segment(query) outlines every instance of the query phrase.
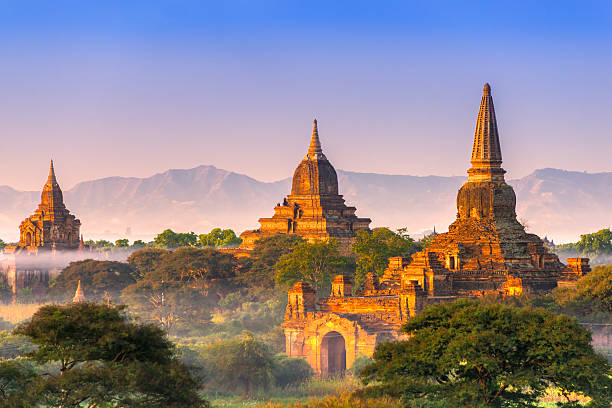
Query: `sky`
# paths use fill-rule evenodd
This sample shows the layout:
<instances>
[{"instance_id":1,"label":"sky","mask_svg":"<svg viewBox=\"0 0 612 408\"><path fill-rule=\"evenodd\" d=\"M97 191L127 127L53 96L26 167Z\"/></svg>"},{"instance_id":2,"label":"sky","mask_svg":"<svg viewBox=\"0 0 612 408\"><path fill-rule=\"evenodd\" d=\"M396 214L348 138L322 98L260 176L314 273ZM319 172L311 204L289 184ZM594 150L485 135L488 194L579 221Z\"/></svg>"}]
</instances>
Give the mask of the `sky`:
<instances>
[{"instance_id":1,"label":"sky","mask_svg":"<svg viewBox=\"0 0 612 408\"><path fill-rule=\"evenodd\" d=\"M324 152L336 168L352 171L420 175L464 175L467 168L483 83L491 83L507 178L522 177L539 168L550 167L589 172L611 171L612 125L612 3L605 1L341 1L237 1L136 1L56 1L0 0L0 132L1 138L0 185L39 191L47 177L49 159L53 158L59 183L66 189L81 181L111 176L145 177L173 168L191 168L205 163L270 182L289 177L307 150L313 118L317 117Z\"/></svg>"}]
</instances>

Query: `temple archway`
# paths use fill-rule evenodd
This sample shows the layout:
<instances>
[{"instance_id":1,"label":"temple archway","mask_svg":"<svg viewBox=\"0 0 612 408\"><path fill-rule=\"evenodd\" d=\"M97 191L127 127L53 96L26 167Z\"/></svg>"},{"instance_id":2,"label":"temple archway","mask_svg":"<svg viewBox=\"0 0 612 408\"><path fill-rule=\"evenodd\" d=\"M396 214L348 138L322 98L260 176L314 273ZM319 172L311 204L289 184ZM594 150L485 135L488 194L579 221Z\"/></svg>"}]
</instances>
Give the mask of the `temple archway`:
<instances>
[{"instance_id":1,"label":"temple archway","mask_svg":"<svg viewBox=\"0 0 612 408\"><path fill-rule=\"evenodd\" d=\"M30 246L32 243L32 234L29 230L26 234L25 240L26 242L26 246Z\"/></svg>"},{"instance_id":2,"label":"temple archway","mask_svg":"<svg viewBox=\"0 0 612 408\"><path fill-rule=\"evenodd\" d=\"M346 370L346 356L345 339L341 334L335 331L333 331L326 334L321 340L320 359L321 375L326 377L340 375Z\"/></svg>"}]
</instances>

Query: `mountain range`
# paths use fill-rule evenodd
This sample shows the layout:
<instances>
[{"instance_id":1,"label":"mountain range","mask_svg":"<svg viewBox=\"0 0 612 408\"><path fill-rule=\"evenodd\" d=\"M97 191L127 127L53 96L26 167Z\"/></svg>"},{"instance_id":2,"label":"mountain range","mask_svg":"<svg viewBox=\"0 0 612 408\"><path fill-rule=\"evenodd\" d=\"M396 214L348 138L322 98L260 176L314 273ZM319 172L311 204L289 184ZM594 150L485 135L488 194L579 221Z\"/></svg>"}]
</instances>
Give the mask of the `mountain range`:
<instances>
[{"instance_id":1,"label":"mountain range","mask_svg":"<svg viewBox=\"0 0 612 408\"><path fill-rule=\"evenodd\" d=\"M80 218L85 239L115 239L121 237L150 240L154 235L167 228L179 231L207 232L214 227L233 228L238 234L244 230L258 227L257 218L272 216L274 205L290 192L290 178L274 182L262 182L248 176L204 165L192 169L170 170L146 178L112 177L82 182L64 192L64 201L71 212ZM508 181L515 189L517 196L517 212L519 219L527 225L529 231L563 242L578 240L580 234L607 227L611 224L612 206L612 173L585 173L546 168L537 170L525 177ZM457 191L466 178L460 177L393 175L351 172L338 170L340 190L348 204L357 207L357 216L372 218L372 226L406 227L416 237L436 227L436 231L444 231L455 218ZM0 186L0 235L6 242L18 239L18 224L33 212L40 200L40 192L19 191L7 186Z\"/></svg>"}]
</instances>

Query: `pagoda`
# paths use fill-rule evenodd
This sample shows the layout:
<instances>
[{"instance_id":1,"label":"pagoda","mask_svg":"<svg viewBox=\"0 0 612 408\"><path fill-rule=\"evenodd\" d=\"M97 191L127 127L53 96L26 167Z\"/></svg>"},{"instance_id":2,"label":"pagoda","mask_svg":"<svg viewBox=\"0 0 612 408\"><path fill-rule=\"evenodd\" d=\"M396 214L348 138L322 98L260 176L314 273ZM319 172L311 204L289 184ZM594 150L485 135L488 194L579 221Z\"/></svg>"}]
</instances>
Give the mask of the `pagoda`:
<instances>
[{"instance_id":1,"label":"pagoda","mask_svg":"<svg viewBox=\"0 0 612 408\"><path fill-rule=\"evenodd\" d=\"M79 249L80 241L80 220L70 213L64 204L62 192L55 175L53 161L51 161L49 174L41 195L41 201L33 215L22 221L19 227L20 233L19 243L5 246L0 262L0 279L11 287L14 295L22 288L30 288L45 287L57 275L68 259L77 259L73 255L59 259L55 256L57 251L70 251ZM81 258L87 254L80 254Z\"/></svg>"},{"instance_id":2,"label":"pagoda","mask_svg":"<svg viewBox=\"0 0 612 408\"><path fill-rule=\"evenodd\" d=\"M398 329L410 319L419 314L426 306L463 298L476 298L488 294L511 296L525 292L546 293L558 286L573 286L577 279L590 271L587 258L568 258L568 266L561 263L556 255L549 252L540 238L527 232L517 220L515 211L516 199L514 191L505 181L499 137L490 86L485 84L477 122L468 180L459 190L457 198L457 220L451 224L447 233L436 234L427 248L409 258L394 257L389 259L389 265L381 278L373 274L368 275L365 282L357 291L353 291L352 283L348 277L339 274L333 281L330 297L318 298L314 290L306 282L298 282L288 292L288 300L283 326L285 334L287 356L305 359L315 372L324 376L337 375L350 367L361 354L372 358L377 345L399 337Z\"/></svg>"},{"instance_id":3,"label":"pagoda","mask_svg":"<svg viewBox=\"0 0 612 408\"><path fill-rule=\"evenodd\" d=\"M535 234L527 233L516 217L516 197L513 188L505 182L498 128L490 85L485 83L478 115L467 182L460 188L457 197L457 220L450 225L447 233L437 234L425 251L414 254L408 266L400 267L403 280L416 280L431 296L484 294L489 291L517 294L524 291L535 292L546 292L555 288L559 281L571 280L577 276L570 271L588 271L588 259L569 259L570 267L564 265L554 253L549 252L543 241Z\"/></svg>"},{"instance_id":4,"label":"pagoda","mask_svg":"<svg viewBox=\"0 0 612 408\"><path fill-rule=\"evenodd\" d=\"M53 161L51 161L48 178L43 188L40 203L34 214L24 220L20 225L20 239L17 247L25 248L30 252L42 249L48 250L55 249L61 250L66 249L75 249L79 248L80 228L81 222L68 211L63 201L63 194L55 176Z\"/></svg>"},{"instance_id":5,"label":"pagoda","mask_svg":"<svg viewBox=\"0 0 612 408\"><path fill-rule=\"evenodd\" d=\"M258 239L276 234L296 234L311 242L333 238L337 240L343 253L348 254L357 231L362 230L369 231L370 218L358 218L355 214L357 208L347 206L339 191L336 171L323 152L319 137L317 120L315 119L310 143L307 153L296 169L293 176L291 194L284 199L282 204L276 204L272 218L259 218L260 229L246 231L241 234L243 241L241 248L252 249L254 244Z\"/></svg>"}]
</instances>

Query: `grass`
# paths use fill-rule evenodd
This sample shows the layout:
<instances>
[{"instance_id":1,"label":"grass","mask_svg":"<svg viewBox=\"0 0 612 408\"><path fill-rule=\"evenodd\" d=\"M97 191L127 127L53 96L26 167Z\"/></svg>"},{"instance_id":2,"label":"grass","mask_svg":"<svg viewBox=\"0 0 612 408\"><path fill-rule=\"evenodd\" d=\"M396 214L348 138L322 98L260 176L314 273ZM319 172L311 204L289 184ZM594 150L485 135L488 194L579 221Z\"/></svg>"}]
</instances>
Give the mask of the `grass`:
<instances>
[{"instance_id":1,"label":"grass","mask_svg":"<svg viewBox=\"0 0 612 408\"><path fill-rule=\"evenodd\" d=\"M260 391L248 399L242 396L232 395L209 394L204 397L210 401L214 408L240 408L265 407L265 404L277 404L269 407L286 406L310 399L321 399L328 396L344 394L348 394L360 387L361 383L357 378L348 375L340 378L326 379L314 378L302 384L291 386L284 388L272 388L266 391Z\"/></svg>"},{"instance_id":2,"label":"grass","mask_svg":"<svg viewBox=\"0 0 612 408\"><path fill-rule=\"evenodd\" d=\"M348 375L342 378L326 379L315 378L303 384L284 388L273 388L266 391L261 391L249 398L233 395L208 394L204 397L211 402L213 408L347 408L351 407L360 408L393 408L403 406L396 401L386 398L371 400L354 400L349 397L351 393L361 387L360 381L355 377ZM540 403L540 407L547 408L557 407L556 402L565 402L565 398L561 395L559 391L551 387ZM570 398L577 401L581 404L588 402L587 398L572 394Z\"/></svg>"},{"instance_id":3,"label":"grass","mask_svg":"<svg viewBox=\"0 0 612 408\"><path fill-rule=\"evenodd\" d=\"M16 324L30 318L43 304L14 304L4 305L0 304L0 317L5 320L13 324Z\"/></svg>"}]
</instances>

